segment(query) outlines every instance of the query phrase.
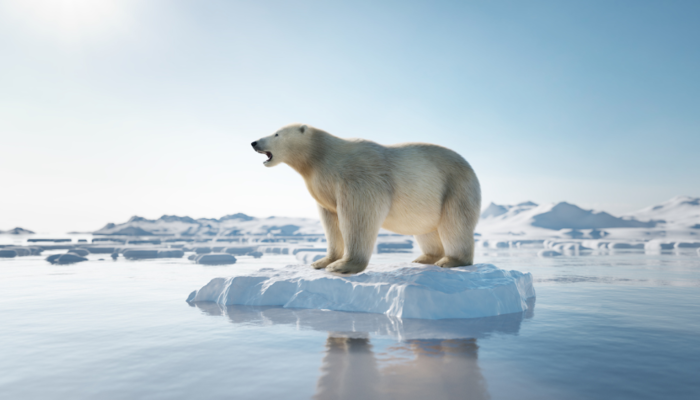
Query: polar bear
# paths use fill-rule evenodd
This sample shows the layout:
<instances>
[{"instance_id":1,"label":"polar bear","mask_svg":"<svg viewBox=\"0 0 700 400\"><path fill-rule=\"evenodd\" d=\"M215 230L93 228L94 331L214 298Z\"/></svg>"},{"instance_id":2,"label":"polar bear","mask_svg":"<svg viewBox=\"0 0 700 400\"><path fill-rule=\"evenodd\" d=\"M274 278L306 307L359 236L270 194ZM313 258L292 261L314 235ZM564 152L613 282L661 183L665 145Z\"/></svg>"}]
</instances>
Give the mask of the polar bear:
<instances>
[{"instance_id":1,"label":"polar bear","mask_svg":"<svg viewBox=\"0 0 700 400\"><path fill-rule=\"evenodd\" d=\"M481 198L479 181L469 163L452 150L435 145L420 143L408 143L386 146L362 139L343 139L307 125L293 124L282 128L275 133L251 143L254 150L268 156L264 165L270 168L284 162L301 174L311 195L317 202L328 245L327 256L313 263L313 267L339 273L357 273L363 271L368 264L380 228L407 235L414 235L423 254L413 262L424 264L432 264L447 268L472 265L474 252L474 230L479 218Z\"/></svg>"}]
</instances>

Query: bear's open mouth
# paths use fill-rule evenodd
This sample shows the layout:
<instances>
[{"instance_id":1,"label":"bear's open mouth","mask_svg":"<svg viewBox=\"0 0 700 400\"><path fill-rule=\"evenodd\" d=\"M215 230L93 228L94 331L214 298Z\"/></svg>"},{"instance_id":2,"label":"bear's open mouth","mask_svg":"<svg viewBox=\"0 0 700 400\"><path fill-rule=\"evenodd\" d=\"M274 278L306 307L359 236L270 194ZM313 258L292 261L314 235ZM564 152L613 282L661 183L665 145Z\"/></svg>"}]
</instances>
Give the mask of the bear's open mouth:
<instances>
[{"instance_id":1,"label":"bear's open mouth","mask_svg":"<svg viewBox=\"0 0 700 400\"><path fill-rule=\"evenodd\" d=\"M269 158L263 163L265 164L271 161L273 157L272 153L267 151L262 151L258 150L257 152L263 154L264 154Z\"/></svg>"}]
</instances>

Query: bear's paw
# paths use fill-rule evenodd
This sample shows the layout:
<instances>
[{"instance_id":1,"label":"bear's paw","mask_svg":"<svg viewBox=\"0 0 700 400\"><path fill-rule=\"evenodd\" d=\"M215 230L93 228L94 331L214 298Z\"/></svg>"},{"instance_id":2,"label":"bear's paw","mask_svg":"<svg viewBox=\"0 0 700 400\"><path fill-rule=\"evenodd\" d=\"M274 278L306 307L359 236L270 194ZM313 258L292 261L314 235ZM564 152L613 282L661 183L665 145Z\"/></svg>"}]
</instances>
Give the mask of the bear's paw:
<instances>
[{"instance_id":1,"label":"bear's paw","mask_svg":"<svg viewBox=\"0 0 700 400\"><path fill-rule=\"evenodd\" d=\"M335 260L329 257L324 257L312 263L311 266L315 269L321 269L325 268L330 264L335 261Z\"/></svg>"},{"instance_id":2,"label":"bear's paw","mask_svg":"<svg viewBox=\"0 0 700 400\"><path fill-rule=\"evenodd\" d=\"M431 265L435 265L436 262L442 258L442 256L431 255L427 254L423 254L413 261L411 262L415 263Z\"/></svg>"},{"instance_id":3,"label":"bear's paw","mask_svg":"<svg viewBox=\"0 0 700 400\"><path fill-rule=\"evenodd\" d=\"M344 274L352 274L362 272L367 266L368 262L365 262L353 260L348 260L342 259L329 264L326 268L327 271L332 272Z\"/></svg>"},{"instance_id":4,"label":"bear's paw","mask_svg":"<svg viewBox=\"0 0 700 400\"><path fill-rule=\"evenodd\" d=\"M438 266L444 268L452 268L464 266L469 266L473 264L473 262L468 260L461 260L456 258L450 257L443 257L434 264Z\"/></svg>"}]
</instances>

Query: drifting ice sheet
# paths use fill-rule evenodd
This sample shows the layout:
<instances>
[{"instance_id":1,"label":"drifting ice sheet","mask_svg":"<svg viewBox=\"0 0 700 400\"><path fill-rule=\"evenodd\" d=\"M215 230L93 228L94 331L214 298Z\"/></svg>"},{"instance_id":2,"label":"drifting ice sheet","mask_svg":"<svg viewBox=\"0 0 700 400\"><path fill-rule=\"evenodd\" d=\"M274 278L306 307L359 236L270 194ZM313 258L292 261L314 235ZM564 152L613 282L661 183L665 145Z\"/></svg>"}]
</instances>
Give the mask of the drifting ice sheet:
<instances>
[{"instance_id":1,"label":"drifting ice sheet","mask_svg":"<svg viewBox=\"0 0 700 400\"><path fill-rule=\"evenodd\" d=\"M187 298L187 302L212 302L224 305L277 306L288 308L297 308L376 313L402 318L442 319L453 318L475 318L522 312L528 309L526 300L535 297L531 274L501 270L490 264L480 264L469 267L446 269L434 266L416 266L412 264L396 265L371 265L363 273L346 276L313 269L307 265L292 265L277 269L265 268L251 274L229 278L215 278L202 288L191 293Z\"/></svg>"}]
</instances>

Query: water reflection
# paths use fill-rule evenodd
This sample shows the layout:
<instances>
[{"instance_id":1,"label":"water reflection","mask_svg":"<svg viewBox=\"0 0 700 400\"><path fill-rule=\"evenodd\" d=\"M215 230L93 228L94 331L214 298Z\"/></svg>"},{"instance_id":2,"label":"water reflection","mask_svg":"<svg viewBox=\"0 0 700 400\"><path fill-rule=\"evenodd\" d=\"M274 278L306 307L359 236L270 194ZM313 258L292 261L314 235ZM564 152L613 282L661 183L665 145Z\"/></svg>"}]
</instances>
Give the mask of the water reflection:
<instances>
[{"instance_id":1,"label":"water reflection","mask_svg":"<svg viewBox=\"0 0 700 400\"><path fill-rule=\"evenodd\" d=\"M301 329L307 329L332 333L350 338L366 338L372 336L388 336L400 341L418 339L449 339L482 338L494 333L517 334L524 319L532 318L534 314L535 298L528 300L528 309L524 312L484 318L428 320L418 319L404 319L379 314L344 312L310 309L289 309L278 307L244 306L238 305L225 306L209 302L188 303L193 307L197 307L206 314L216 316L227 316L232 323L257 326L270 325L291 325Z\"/></svg>"},{"instance_id":2,"label":"water reflection","mask_svg":"<svg viewBox=\"0 0 700 400\"><path fill-rule=\"evenodd\" d=\"M477 339L423 340L411 340L398 343L389 350L390 357L384 361L376 355L368 338L349 338L329 336L314 399L489 399L487 386L478 364L478 350ZM412 354L404 359L395 357L405 353Z\"/></svg>"},{"instance_id":3,"label":"water reflection","mask_svg":"<svg viewBox=\"0 0 700 400\"><path fill-rule=\"evenodd\" d=\"M533 318L535 299L530 299L527 312L485 318L441 320L402 319L378 314L355 313L302 309L287 309L275 307L223 306L213 303L191 303L208 315L228 316L232 323L259 326L284 324L328 333L322 365L314 399L453 399L489 399L487 385L478 363L478 339L495 334L517 334L524 319ZM370 338L387 336L396 339L396 343L381 349L376 349Z\"/></svg>"}]
</instances>

